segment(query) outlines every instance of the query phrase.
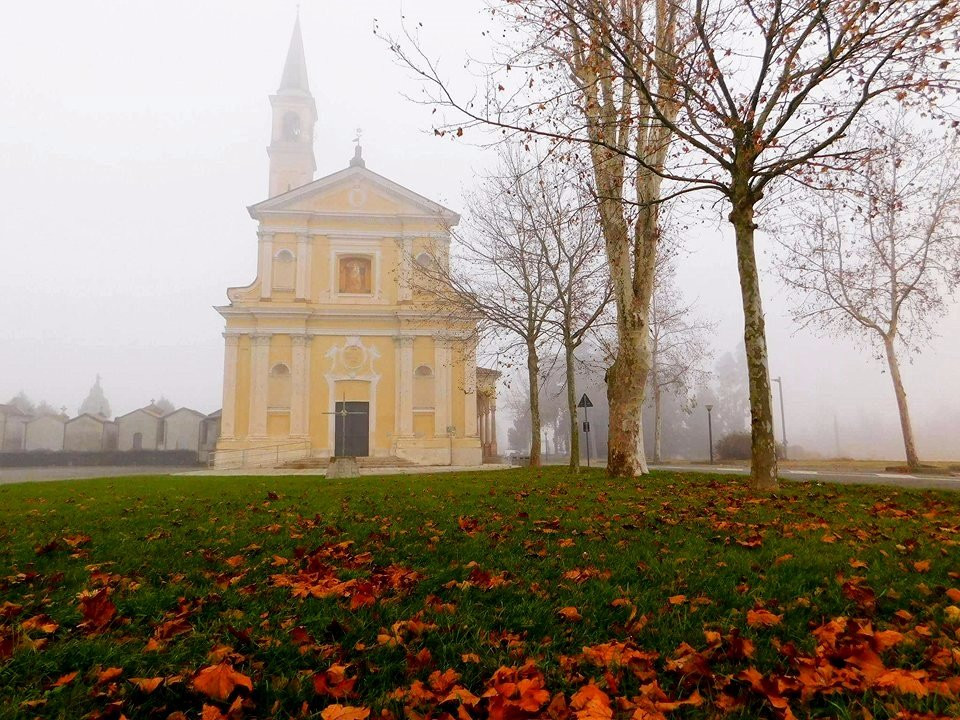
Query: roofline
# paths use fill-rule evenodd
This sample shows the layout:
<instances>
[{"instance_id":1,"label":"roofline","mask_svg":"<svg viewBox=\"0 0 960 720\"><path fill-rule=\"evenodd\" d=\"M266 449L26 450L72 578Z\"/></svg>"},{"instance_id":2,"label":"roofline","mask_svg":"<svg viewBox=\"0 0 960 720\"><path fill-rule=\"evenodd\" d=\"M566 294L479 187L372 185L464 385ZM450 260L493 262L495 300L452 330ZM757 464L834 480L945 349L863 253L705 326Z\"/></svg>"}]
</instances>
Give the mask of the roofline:
<instances>
[{"instance_id":1,"label":"roofline","mask_svg":"<svg viewBox=\"0 0 960 720\"><path fill-rule=\"evenodd\" d=\"M281 204L307 194L314 189L319 189L351 175L366 174L396 193L415 201L437 209L439 218L449 220L453 226L459 223L461 216L457 212L365 167L357 166L351 166L327 175L273 197L248 206L248 212L253 219L260 219L259 213L272 211L283 212L270 207L264 207L270 205ZM429 214L423 217L434 217Z\"/></svg>"}]
</instances>

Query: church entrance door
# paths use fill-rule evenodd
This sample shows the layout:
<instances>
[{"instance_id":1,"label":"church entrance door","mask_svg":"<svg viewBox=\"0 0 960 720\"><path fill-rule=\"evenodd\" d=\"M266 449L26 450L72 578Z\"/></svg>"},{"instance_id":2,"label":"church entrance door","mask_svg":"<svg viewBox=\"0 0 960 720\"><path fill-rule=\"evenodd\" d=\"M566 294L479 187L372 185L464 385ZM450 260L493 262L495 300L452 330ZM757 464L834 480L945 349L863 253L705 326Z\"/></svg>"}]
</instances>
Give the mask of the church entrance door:
<instances>
[{"instance_id":1,"label":"church entrance door","mask_svg":"<svg viewBox=\"0 0 960 720\"><path fill-rule=\"evenodd\" d=\"M339 457L349 456L364 457L369 455L369 402L360 402L348 401L336 403L335 412L335 455Z\"/></svg>"}]
</instances>

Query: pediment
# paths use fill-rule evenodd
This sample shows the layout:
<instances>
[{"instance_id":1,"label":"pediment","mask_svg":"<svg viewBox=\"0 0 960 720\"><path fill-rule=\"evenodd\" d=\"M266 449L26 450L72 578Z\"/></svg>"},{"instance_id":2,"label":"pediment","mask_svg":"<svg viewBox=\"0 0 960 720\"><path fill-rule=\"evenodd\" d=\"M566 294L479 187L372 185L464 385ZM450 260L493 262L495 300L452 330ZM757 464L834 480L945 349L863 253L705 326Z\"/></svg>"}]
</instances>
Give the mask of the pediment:
<instances>
[{"instance_id":1,"label":"pediment","mask_svg":"<svg viewBox=\"0 0 960 720\"><path fill-rule=\"evenodd\" d=\"M254 219L261 220L268 216L313 214L323 216L362 215L387 216L391 217L404 216L426 219L433 218L449 227L459 222L459 215L453 211L388 179L362 167L350 167L247 208Z\"/></svg>"}]
</instances>

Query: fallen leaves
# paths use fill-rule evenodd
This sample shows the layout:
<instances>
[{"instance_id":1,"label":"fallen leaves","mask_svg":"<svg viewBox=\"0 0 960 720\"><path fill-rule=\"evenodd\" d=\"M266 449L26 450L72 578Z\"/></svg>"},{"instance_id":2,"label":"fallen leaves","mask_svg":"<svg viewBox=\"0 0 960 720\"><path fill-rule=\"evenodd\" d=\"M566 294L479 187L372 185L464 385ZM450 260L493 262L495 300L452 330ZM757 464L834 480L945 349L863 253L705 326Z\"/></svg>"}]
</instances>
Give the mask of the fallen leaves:
<instances>
[{"instance_id":1,"label":"fallen leaves","mask_svg":"<svg viewBox=\"0 0 960 720\"><path fill-rule=\"evenodd\" d=\"M200 670L193 679L192 685L194 689L212 699L225 702L239 686L252 693L253 687L252 680L247 676L237 671L229 663L222 663L206 667Z\"/></svg>"},{"instance_id":2,"label":"fallen leaves","mask_svg":"<svg viewBox=\"0 0 960 720\"><path fill-rule=\"evenodd\" d=\"M83 591L79 597L79 610L84 618L83 622L78 626L89 634L97 634L103 632L117 616L117 609L110 597L112 590L106 586L94 591Z\"/></svg>"},{"instance_id":3,"label":"fallen leaves","mask_svg":"<svg viewBox=\"0 0 960 720\"><path fill-rule=\"evenodd\" d=\"M321 711L321 716L323 720L366 720L370 714L370 709L361 707L346 706L335 704L328 706Z\"/></svg>"},{"instance_id":4,"label":"fallen leaves","mask_svg":"<svg viewBox=\"0 0 960 720\"><path fill-rule=\"evenodd\" d=\"M747 611L747 624L752 628L761 628L772 627L780 624L782 619L782 615L777 615L763 608L758 608Z\"/></svg>"}]
</instances>

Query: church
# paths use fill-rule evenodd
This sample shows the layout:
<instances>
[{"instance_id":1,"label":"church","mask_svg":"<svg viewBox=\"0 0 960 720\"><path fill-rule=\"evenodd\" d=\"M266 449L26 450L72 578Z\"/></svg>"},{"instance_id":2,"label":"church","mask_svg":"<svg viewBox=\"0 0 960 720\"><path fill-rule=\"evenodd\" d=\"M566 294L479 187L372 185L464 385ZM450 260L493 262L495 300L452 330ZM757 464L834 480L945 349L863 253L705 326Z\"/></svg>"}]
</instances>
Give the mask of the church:
<instances>
[{"instance_id":1,"label":"church","mask_svg":"<svg viewBox=\"0 0 960 720\"><path fill-rule=\"evenodd\" d=\"M476 326L474 320L441 314L415 281L418 267L447 263L451 229L459 220L457 213L368 169L358 141L347 167L317 179L313 135L318 112L309 85L299 18L293 32L278 91L271 97L272 131L268 150L269 164L268 199L247 208L258 225L257 274L251 285L227 289L229 304L215 308L225 318L225 351L221 431L213 465L226 468L345 456L393 459L404 464L473 466L496 457L496 371L476 367Z\"/></svg>"}]
</instances>

